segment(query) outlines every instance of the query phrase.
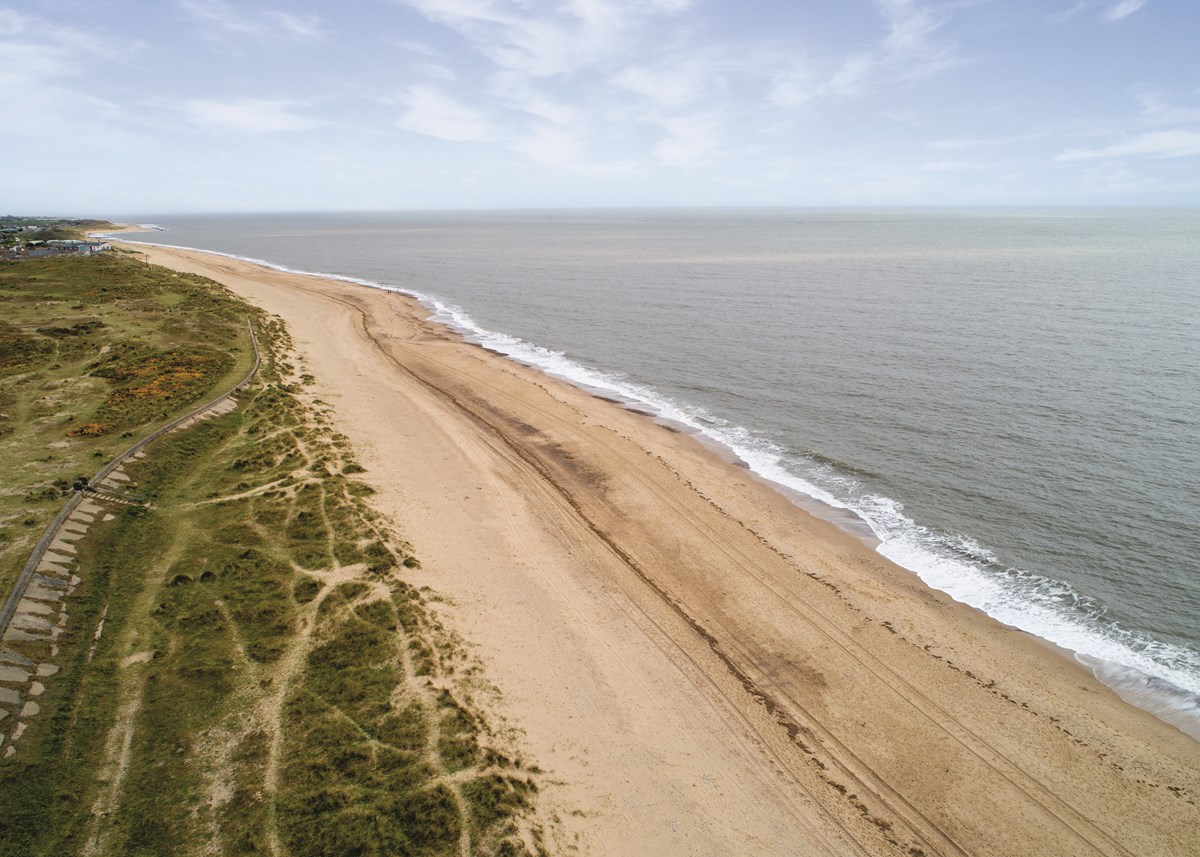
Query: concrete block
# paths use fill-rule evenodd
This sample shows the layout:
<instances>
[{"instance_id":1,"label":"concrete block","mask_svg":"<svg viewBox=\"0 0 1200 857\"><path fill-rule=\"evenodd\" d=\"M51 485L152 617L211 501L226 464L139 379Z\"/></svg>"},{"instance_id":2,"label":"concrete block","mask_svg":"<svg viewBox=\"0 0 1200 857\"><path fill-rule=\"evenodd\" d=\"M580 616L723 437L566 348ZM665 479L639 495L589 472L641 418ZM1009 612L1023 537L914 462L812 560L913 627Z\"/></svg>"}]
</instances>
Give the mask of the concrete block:
<instances>
[{"instance_id":1,"label":"concrete block","mask_svg":"<svg viewBox=\"0 0 1200 857\"><path fill-rule=\"evenodd\" d=\"M27 599L39 601L56 603L61 601L64 595L63 591L45 586L37 583L33 583L26 589L25 598Z\"/></svg>"},{"instance_id":2,"label":"concrete block","mask_svg":"<svg viewBox=\"0 0 1200 857\"><path fill-rule=\"evenodd\" d=\"M35 635L16 627L11 624L4 634L3 640L13 642L45 642L46 638L44 635Z\"/></svg>"},{"instance_id":3,"label":"concrete block","mask_svg":"<svg viewBox=\"0 0 1200 857\"><path fill-rule=\"evenodd\" d=\"M12 650L6 648L0 647L0 663L5 663L32 668L34 661Z\"/></svg>"},{"instance_id":4,"label":"concrete block","mask_svg":"<svg viewBox=\"0 0 1200 857\"><path fill-rule=\"evenodd\" d=\"M19 684L24 684L29 678L31 674L29 671L16 666L0 665L0 682Z\"/></svg>"},{"instance_id":5,"label":"concrete block","mask_svg":"<svg viewBox=\"0 0 1200 857\"><path fill-rule=\"evenodd\" d=\"M41 632L47 635L53 630L53 624L48 620L44 618L30 614L19 612L14 614L10 622L10 627L15 627L29 632L36 633Z\"/></svg>"},{"instance_id":6,"label":"concrete block","mask_svg":"<svg viewBox=\"0 0 1200 857\"><path fill-rule=\"evenodd\" d=\"M34 601L26 598L22 598L16 609L18 613L46 616L57 612L55 607L47 603Z\"/></svg>"},{"instance_id":7,"label":"concrete block","mask_svg":"<svg viewBox=\"0 0 1200 857\"><path fill-rule=\"evenodd\" d=\"M40 585L60 589L64 589L67 585L67 581L57 577L48 577L41 575L35 575L31 578L31 582Z\"/></svg>"}]
</instances>

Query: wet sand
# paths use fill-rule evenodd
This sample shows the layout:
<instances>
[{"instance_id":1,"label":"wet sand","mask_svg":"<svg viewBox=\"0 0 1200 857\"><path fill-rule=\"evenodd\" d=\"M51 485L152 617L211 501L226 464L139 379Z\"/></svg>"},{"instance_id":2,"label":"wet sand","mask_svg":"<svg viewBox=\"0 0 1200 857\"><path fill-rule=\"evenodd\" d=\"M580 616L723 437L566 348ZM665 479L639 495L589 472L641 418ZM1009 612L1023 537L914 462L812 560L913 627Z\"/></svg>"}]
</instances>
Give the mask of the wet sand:
<instances>
[{"instance_id":1,"label":"wet sand","mask_svg":"<svg viewBox=\"0 0 1200 857\"><path fill-rule=\"evenodd\" d=\"M379 492L375 499L422 559L413 581L446 596L441 618L472 645L501 696L494 706L548 777L542 812L555 823L554 850L601 855L903 854L1040 855L1200 854L1200 743L1121 701L1072 661L921 584L917 578L687 436L459 339L410 298L326 279L283 273L201 252L141 247L158 264L211 277L287 322L304 365Z\"/></svg>"}]
</instances>

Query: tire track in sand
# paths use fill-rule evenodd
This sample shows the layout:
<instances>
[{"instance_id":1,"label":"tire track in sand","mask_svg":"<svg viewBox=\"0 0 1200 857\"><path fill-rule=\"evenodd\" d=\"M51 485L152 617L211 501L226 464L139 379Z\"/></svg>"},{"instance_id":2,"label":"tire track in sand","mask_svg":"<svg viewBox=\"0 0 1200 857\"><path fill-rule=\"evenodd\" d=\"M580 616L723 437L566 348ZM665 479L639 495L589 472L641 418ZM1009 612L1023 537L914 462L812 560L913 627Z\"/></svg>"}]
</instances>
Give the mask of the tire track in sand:
<instances>
[{"instance_id":1,"label":"tire track in sand","mask_svg":"<svg viewBox=\"0 0 1200 857\"><path fill-rule=\"evenodd\" d=\"M688 612L682 599L664 587L590 515L569 488L558 479L521 432L514 432L497 419L412 367L414 361L432 364L443 372L458 376L475 389L481 389L529 411L529 401L514 402L503 390L430 355L428 351L393 341L389 344L410 354L407 362L396 359L381 340L371 333L365 310L352 301L338 301L359 313L363 334L383 356L499 440L567 504L582 524L631 570L709 646L750 695L762 702L780 721L794 742L802 733L815 738L828 753L828 759L899 818L921 844L935 853L963 855L967 853L941 826L913 804L813 716L794 694L774 682L775 694L764 689L762 678L752 678L725 649L733 648L743 661L755 662L755 655L731 637L724 644ZM540 420L550 421L584 448L591 447L631 475L739 570L753 577L786 608L864 669L901 704L909 707L995 773L997 778L1023 794L1030 804L1059 825L1065 834L1096 854L1133 855L1064 800L1046 789L1001 752L827 620L805 607L802 599L786 594L760 570L754 560L729 540L720 539L670 492L648 478L644 460L634 459L547 410L534 407Z\"/></svg>"},{"instance_id":2,"label":"tire track in sand","mask_svg":"<svg viewBox=\"0 0 1200 857\"><path fill-rule=\"evenodd\" d=\"M399 342L392 336L387 344L371 332L365 301L344 300L314 289L322 298L336 301L358 313L364 336L380 354L477 428L481 437L494 437L493 449L511 464L522 463L522 482L548 493L646 586L648 590L718 656L751 697L774 709L793 740L815 736L820 739L819 751L853 782L857 781L926 845L937 853L963 853L963 849L936 823L910 803L869 764L821 725L821 719L805 708L779 664L765 663L759 653L740 644L738 636L724 633L720 622L707 625L691 615L681 599L662 579L652 579L614 531L585 507L588 495L576 496L561 469L567 464L551 450L540 448L500 405L531 407L529 400L512 398L502 389L435 357L436 349ZM763 588L782 607L821 638L925 724L972 757L998 786L1023 795L1023 804L1062 834L1055 845L1105 854L1129 854L1128 850L1065 800L1019 766L1010 757L818 612L809 608L798 585L805 570L758 534L749 532L799 573L796 581L771 576L740 542L718 534L694 509L679 502L676 495L682 477L662 461L669 478L648 464L644 456L633 456L551 412L535 408L537 415L583 449L614 462L674 514L673 518ZM468 390L482 390L496 405L471 395L456 395L458 383ZM664 628L663 633L680 652L687 653L687 642ZM688 655L688 660L714 686L712 671ZM629 599L653 623L647 604L635 594ZM694 488L691 492L727 519L727 513ZM724 693L731 707L740 711L746 702ZM771 737L753 729L766 749ZM661 480L675 480L675 494ZM401 361L389 349L405 352ZM1003 824L1017 819L995 819Z\"/></svg>"}]
</instances>

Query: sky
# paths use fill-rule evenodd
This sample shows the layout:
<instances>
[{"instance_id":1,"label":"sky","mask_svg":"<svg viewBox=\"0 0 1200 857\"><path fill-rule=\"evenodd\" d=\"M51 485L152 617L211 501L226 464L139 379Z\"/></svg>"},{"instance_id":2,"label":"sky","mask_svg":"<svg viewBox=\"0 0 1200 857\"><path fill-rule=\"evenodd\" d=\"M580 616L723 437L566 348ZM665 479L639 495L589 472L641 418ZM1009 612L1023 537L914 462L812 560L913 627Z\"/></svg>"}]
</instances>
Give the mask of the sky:
<instances>
[{"instance_id":1,"label":"sky","mask_svg":"<svg viewBox=\"0 0 1200 857\"><path fill-rule=\"evenodd\" d=\"M1200 205L1200 2L1196 0L540 0L340 0L336 3L229 0L0 0L0 213L111 216L130 213L465 209L629 206Z\"/></svg>"}]
</instances>

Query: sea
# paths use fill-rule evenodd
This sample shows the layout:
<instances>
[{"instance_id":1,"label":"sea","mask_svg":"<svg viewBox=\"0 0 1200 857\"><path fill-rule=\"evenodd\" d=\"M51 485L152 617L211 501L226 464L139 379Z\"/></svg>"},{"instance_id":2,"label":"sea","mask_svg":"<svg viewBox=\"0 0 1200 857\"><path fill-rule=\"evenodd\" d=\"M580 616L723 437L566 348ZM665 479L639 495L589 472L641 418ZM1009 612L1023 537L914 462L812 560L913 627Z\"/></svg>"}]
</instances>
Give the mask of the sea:
<instances>
[{"instance_id":1,"label":"sea","mask_svg":"<svg viewBox=\"0 0 1200 857\"><path fill-rule=\"evenodd\" d=\"M821 510L930 585L1004 623L1061 646L1126 699L1200 740L1200 209L722 209L210 215L132 215L123 219L156 227L132 240L203 249L416 295L442 321L483 346L699 434L811 509Z\"/></svg>"}]
</instances>

